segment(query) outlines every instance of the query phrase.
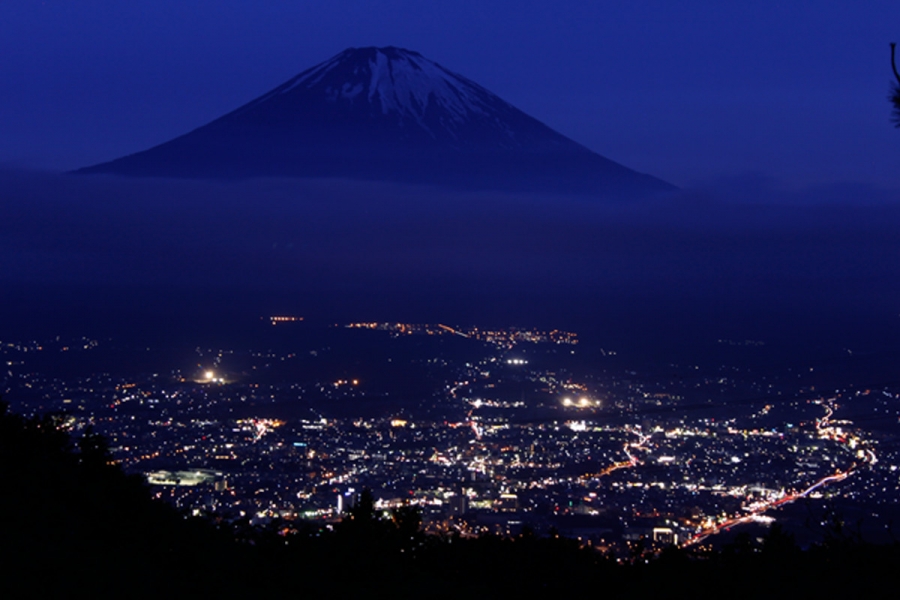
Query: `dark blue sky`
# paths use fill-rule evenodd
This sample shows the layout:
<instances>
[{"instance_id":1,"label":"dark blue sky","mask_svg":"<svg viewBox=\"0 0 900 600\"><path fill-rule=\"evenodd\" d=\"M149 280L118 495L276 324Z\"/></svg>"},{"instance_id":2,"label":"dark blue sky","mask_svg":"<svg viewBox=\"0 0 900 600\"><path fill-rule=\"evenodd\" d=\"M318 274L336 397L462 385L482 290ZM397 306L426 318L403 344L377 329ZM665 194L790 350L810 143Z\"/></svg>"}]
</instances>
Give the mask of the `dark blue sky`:
<instances>
[{"instance_id":1,"label":"dark blue sky","mask_svg":"<svg viewBox=\"0 0 900 600\"><path fill-rule=\"evenodd\" d=\"M472 79L556 129L611 159L686 187L718 180L762 176L788 187L850 182L900 189L900 132L891 126L886 96L891 79L888 42L900 39L900 4L896 0L731 3L693 0L677 2L603 2L456 1L445 4L399 0L272 2L224 0L44 1L17 0L0 3L0 164L69 170L143 149L206 123L349 46L392 45L410 48Z\"/></svg>"}]
</instances>

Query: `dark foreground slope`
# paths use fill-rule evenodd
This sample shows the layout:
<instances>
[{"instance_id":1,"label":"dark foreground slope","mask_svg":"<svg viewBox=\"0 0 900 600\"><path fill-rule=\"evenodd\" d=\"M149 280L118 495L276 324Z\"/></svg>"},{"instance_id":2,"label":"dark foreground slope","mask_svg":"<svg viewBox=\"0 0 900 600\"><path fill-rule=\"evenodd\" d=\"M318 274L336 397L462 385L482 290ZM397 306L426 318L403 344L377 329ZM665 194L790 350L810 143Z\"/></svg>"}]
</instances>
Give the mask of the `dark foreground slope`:
<instances>
[{"instance_id":1,"label":"dark foreground slope","mask_svg":"<svg viewBox=\"0 0 900 600\"><path fill-rule=\"evenodd\" d=\"M654 556L636 545L631 555L617 560L558 537L538 538L527 533L513 540L489 536L473 539L427 536L419 531L420 517L413 508L395 510L389 519L375 513L371 496L364 493L350 515L332 528L281 521L262 531L243 524L217 524L207 519L186 519L171 508L152 499L145 485L109 463L102 438L87 433L74 448L59 419L26 420L8 413L4 404L0 413L0 473L5 487L0 499L3 597L223 597L315 597L364 594L375 597L530 597L536 590L553 597L587 592L600 596L647 595L682 597L687 589L693 597L825 597L852 592L856 597L881 596L893 582L900 546L871 546L833 529L821 545L802 552L790 536L775 527L761 544L740 536L724 552L694 555L672 548Z\"/></svg>"},{"instance_id":2,"label":"dark foreground slope","mask_svg":"<svg viewBox=\"0 0 900 600\"><path fill-rule=\"evenodd\" d=\"M636 172L595 153L544 125L475 83L409 50L391 47L348 49L327 61L309 69L257 99L208 124L156 147L78 171L82 173L109 173L133 176L225 179L253 177L328 177L438 185L470 189L530 191L628 196L674 191L674 187L656 178Z\"/></svg>"},{"instance_id":3,"label":"dark foreground slope","mask_svg":"<svg viewBox=\"0 0 900 600\"><path fill-rule=\"evenodd\" d=\"M0 478L4 483L0 503L3 597L65 597L87 593L101 597L157 597L205 592L222 593L233 587L225 578L233 569L251 566L253 557L242 551L225 532L200 519L187 520L171 507L152 499L141 477L126 476L119 468L109 464L103 438L88 433L75 445L61 428L62 420L55 417L29 421L6 412L6 404L0 406Z\"/></svg>"}]
</instances>

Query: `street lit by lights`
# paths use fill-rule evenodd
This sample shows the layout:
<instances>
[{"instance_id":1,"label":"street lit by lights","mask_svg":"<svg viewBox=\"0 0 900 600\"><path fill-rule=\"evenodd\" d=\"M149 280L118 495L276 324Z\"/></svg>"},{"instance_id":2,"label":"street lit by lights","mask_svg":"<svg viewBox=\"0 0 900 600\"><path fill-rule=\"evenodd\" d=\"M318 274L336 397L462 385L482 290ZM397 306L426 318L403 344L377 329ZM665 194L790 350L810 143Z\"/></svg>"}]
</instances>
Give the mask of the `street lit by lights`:
<instances>
[{"instance_id":1,"label":"street lit by lights","mask_svg":"<svg viewBox=\"0 0 900 600\"><path fill-rule=\"evenodd\" d=\"M303 317L291 316L270 316L269 319L270 323L274 326L274 325L286 323L291 322L298 322L303 320Z\"/></svg>"}]
</instances>

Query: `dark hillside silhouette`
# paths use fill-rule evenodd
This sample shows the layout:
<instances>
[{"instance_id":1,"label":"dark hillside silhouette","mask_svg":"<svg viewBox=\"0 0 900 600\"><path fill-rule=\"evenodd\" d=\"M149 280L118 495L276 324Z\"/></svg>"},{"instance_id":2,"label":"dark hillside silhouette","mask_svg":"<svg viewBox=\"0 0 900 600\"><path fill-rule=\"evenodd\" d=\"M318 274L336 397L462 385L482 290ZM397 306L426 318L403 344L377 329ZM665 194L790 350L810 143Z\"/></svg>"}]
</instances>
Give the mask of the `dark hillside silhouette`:
<instances>
[{"instance_id":1,"label":"dark hillside silhouette","mask_svg":"<svg viewBox=\"0 0 900 600\"><path fill-rule=\"evenodd\" d=\"M0 401L0 478L3 482L3 492L0 496L0 551L3 557L4 589L20 589L27 597L66 597L76 590L104 597L156 597L178 590L182 593L221 592L244 586L229 580L234 567L251 563L225 532L217 531L210 523L196 519L189 520L164 503L153 500L141 476L127 475L110 460L105 439L89 430L74 445L61 420L52 416L28 419L10 413L6 404Z\"/></svg>"}]
</instances>

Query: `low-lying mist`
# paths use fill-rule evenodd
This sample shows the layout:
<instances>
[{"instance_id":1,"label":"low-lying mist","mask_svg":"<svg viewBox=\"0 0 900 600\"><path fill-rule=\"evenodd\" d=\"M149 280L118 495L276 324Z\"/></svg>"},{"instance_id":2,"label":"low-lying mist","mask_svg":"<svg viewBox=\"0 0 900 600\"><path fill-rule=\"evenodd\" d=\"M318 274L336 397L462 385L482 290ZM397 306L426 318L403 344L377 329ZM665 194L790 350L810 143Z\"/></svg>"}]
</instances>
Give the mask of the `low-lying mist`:
<instances>
[{"instance_id":1,"label":"low-lying mist","mask_svg":"<svg viewBox=\"0 0 900 600\"><path fill-rule=\"evenodd\" d=\"M54 333L187 336L200 331L238 329L266 315L284 312L323 322L375 320L569 328L649 351L682 348L720 338L780 340L789 343L834 347L892 347L900 331L900 202L892 202L891 193L853 186L789 193L740 182L643 202L612 203L583 198L449 192L435 188L327 180L251 180L232 182L148 180L0 171L0 282L4 289L0 312L0 336Z\"/></svg>"}]
</instances>

